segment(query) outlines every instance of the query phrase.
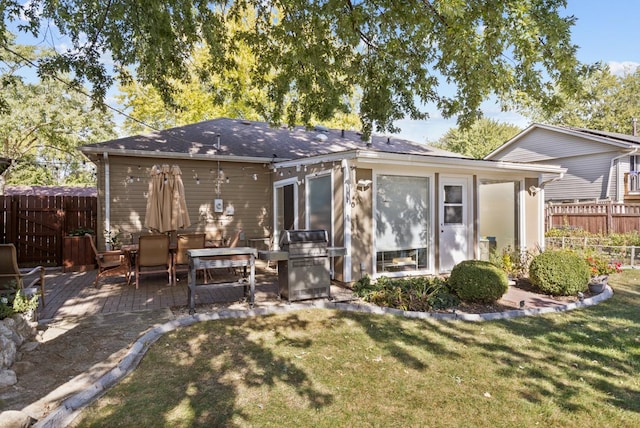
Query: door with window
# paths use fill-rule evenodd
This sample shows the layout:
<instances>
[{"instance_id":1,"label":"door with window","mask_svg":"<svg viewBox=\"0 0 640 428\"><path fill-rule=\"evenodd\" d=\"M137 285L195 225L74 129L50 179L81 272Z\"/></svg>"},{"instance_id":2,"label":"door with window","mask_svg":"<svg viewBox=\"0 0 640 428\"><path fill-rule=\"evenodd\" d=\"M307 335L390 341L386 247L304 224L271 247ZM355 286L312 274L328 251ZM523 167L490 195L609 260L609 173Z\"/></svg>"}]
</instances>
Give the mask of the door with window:
<instances>
[{"instance_id":1,"label":"door with window","mask_svg":"<svg viewBox=\"0 0 640 428\"><path fill-rule=\"evenodd\" d=\"M441 272L449 272L458 263L464 260L468 259L470 245L469 240L469 228L468 189L468 183L466 179L462 178L451 178L443 177L440 181L440 209L439 216L440 222L439 251L440 255L439 259Z\"/></svg>"}]
</instances>

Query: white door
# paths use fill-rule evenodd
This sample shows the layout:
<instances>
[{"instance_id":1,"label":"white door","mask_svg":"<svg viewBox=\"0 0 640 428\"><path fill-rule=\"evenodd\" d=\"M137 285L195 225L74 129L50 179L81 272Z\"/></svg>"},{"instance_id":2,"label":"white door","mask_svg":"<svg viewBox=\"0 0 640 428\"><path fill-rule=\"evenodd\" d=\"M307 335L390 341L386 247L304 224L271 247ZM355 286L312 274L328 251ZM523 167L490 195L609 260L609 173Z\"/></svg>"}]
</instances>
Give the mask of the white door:
<instances>
[{"instance_id":1,"label":"white door","mask_svg":"<svg viewBox=\"0 0 640 428\"><path fill-rule=\"evenodd\" d=\"M443 178L440 181L440 211L439 215L440 223L439 251L440 267L440 272L449 272L458 263L464 260L468 259L469 247L469 215L467 190L468 188L467 180L460 178Z\"/></svg>"}]
</instances>

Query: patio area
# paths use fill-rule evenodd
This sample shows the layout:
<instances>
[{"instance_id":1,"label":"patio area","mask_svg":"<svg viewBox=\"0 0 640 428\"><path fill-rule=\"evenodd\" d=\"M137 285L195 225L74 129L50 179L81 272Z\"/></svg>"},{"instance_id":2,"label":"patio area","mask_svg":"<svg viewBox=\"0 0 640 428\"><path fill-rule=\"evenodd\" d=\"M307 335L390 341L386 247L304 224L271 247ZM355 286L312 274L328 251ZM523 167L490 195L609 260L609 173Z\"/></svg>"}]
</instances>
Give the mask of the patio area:
<instances>
[{"instance_id":1,"label":"patio area","mask_svg":"<svg viewBox=\"0 0 640 428\"><path fill-rule=\"evenodd\" d=\"M40 321L57 320L72 317L85 317L99 314L124 313L145 310L182 307L187 310L187 274L178 275L177 286L169 286L166 274L146 275L141 278L138 290L134 284L127 285L124 276L102 279L96 289L93 285L97 271L73 272L62 273L59 269L46 272L46 307L39 309L38 317ZM198 285L196 293L196 311L199 305L209 305L213 304L228 305L242 302L248 307L244 299L244 290L243 283L238 282L242 276L221 269L216 271L213 280L208 284ZM280 301L278 294L278 277L277 270L269 267L263 261L256 261L255 306L286 304L286 301ZM340 300L350 300L352 296L349 290L339 286L331 285L331 297ZM200 276L197 284L203 283Z\"/></svg>"}]
</instances>

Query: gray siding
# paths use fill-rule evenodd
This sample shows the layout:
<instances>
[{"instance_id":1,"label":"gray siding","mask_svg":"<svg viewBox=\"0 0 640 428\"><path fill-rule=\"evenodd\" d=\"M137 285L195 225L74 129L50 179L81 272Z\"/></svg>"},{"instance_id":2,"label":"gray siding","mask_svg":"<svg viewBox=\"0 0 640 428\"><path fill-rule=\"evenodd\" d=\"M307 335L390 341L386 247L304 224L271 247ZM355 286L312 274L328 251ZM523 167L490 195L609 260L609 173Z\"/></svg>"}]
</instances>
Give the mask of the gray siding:
<instances>
[{"instance_id":1,"label":"gray siding","mask_svg":"<svg viewBox=\"0 0 640 428\"><path fill-rule=\"evenodd\" d=\"M615 149L608 145L561 133L538 128L524 135L517 141L496 154L492 159L497 160L520 162L532 162L552 164L558 164L552 160L607 152L612 153L618 153Z\"/></svg>"},{"instance_id":2,"label":"gray siding","mask_svg":"<svg viewBox=\"0 0 640 428\"><path fill-rule=\"evenodd\" d=\"M545 186L545 199L550 201L602 199L606 197L607 187L609 180L609 168L611 159L611 155L607 153L600 153L587 156L582 156L559 160L554 164L567 168L567 172L561 180L550 183ZM550 177L543 177L544 180Z\"/></svg>"},{"instance_id":3,"label":"gray siding","mask_svg":"<svg viewBox=\"0 0 640 428\"><path fill-rule=\"evenodd\" d=\"M528 132L490 158L496 160L546 164L561 166L567 168L567 172L562 180L550 183L545 188L545 200L550 201L566 201L604 199L608 197L614 200L622 200L624 191L624 174L629 168L629 162L628 157L615 162L611 169L611 160L623 154L623 150L612 145L598 142L585 138L568 134L564 132L540 128L536 128ZM542 176L542 182L553 177Z\"/></svg>"}]
</instances>

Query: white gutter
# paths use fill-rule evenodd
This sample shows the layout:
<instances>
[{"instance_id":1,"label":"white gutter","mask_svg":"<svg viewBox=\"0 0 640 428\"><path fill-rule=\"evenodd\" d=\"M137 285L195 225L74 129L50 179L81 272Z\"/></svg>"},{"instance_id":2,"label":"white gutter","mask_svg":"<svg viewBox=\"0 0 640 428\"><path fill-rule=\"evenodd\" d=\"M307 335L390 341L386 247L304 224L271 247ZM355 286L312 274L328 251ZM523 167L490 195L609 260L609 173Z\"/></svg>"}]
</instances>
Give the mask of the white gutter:
<instances>
[{"instance_id":1,"label":"white gutter","mask_svg":"<svg viewBox=\"0 0 640 428\"><path fill-rule=\"evenodd\" d=\"M605 197L608 199L610 197L611 181L612 170L614 165L615 161L627 156L631 156L637 153L639 147L635 147L629 152L615 157L611 159L610 165L607 185ZM619 166L616 171L616 189L618 189L619 179ZM619 195L616 195L616 200L617 200Z\"/></svg>"},{"instance_id":2,"label":"white gutter","mask_svg":"<svg viewBox=\"0 0 640 428\"><path fill-rule=\"evenodd\" d=\"M352 181L350 165L347 159L342 159L341 163L343 174L343 201L344 243L345 251L343 267L343 282L347 283L351 283L351 262L352 264L351 255L351 195Z\"/></svg>"},{"instance_id":3,"label":"white gutter","mask_svg":"<svg viewBox=\"0 0 640 428\"><path fill-rule=\"evenodd\" d=\"M503 161L491 161L459 157L448 157L428 155L380 153L376 152L359 151L357 157L359 163L387 163L392 160L396 165L414 165L422 167L446 168L450 169L457 168L466 168L476 170L500 171L520 171L559 174L566 172L566 168L559 167L554 165L528 164Z\"/></svg>"},{"instance_id":4,"label":"white gutter","mask_svg":"<svg viewBox=\"0 0 640 428\"><path fill-rule=\"evenodd\" d=\"M271 157L242 156L230 155L208 154L190 153L181 153L141 150L111 149L107 152L98 148L83 148L79 150L85 155L92 154L102 154L109 153L113 156L128 156L144 158L168 158L176 160L180 159L187 160L215 160L235 162L258 163L271 163L274 159Z\"/></svg>"},{"instance_id":5,"label":"white gutter","mask_svg":"<svg viewBox=\"0 0 640 428\"><path fill-rule=\"evenodd\" d=\"M104 151L103 156L104 165L105 197L105 213L104 226L103 230L107 231L107 234L110 229L110 173L108 153ZM105 241L105 246L107 251L111 250L110 243L105 235L104 237Z\"/></svg>"}]
</instances>

